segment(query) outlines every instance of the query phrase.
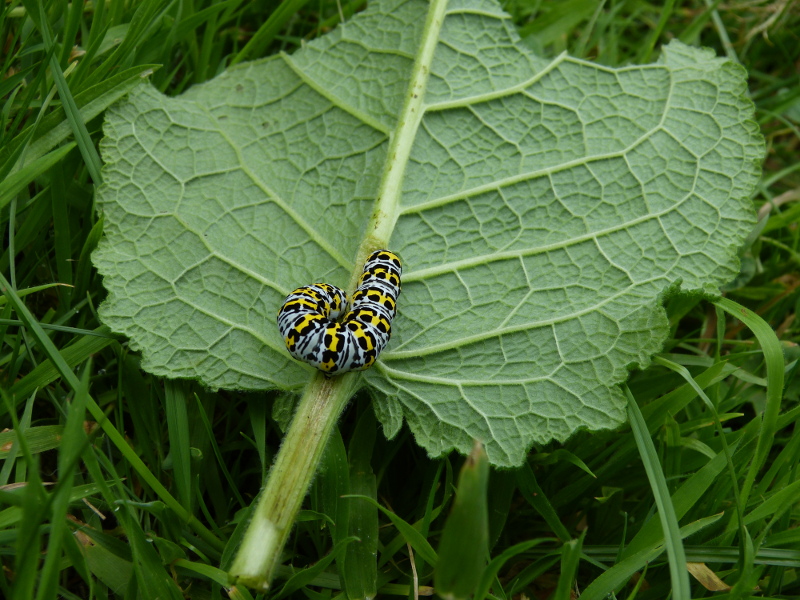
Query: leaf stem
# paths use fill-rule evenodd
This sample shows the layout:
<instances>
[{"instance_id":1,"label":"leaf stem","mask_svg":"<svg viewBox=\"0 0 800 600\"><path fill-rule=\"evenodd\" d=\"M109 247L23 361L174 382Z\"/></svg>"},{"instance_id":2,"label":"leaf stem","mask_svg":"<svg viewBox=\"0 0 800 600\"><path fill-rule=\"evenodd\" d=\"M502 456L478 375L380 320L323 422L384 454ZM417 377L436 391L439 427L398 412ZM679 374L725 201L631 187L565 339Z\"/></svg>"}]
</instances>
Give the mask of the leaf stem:
<instances>
[{"instance_id":1,"label":"leaf stem","mask_svg":"<svg viewBox=\"0 0 800 600\"><path fill-rule=\"evenodd\" d=\"M317 468L330 434L344 407L357 386L358 374L352 372L329 380L319 373L309 383L274 463L235 558L229 573L232 580L258 590L267 590L296 516ZM425 23L416 60L412 69L406 99L391 139L376 205L357 255L349 289L354 290L368 252L387 246L398 217L403 177L424 109L424 95L448 0L432 0Z\"/></svg>"},{"instance_id":2,"label":"leaf stem","mask_svg":"<svg viewBox=\"0 0 800 600\"><path fill-rule=\"evenodd\" d=\"M232 580L258 590L267 590L296 516L318 466L333 427L356 388L360 373L352 372L329 380L319 371L306 388L268 477L229 573Z\"/></svg>"}]
</instances>

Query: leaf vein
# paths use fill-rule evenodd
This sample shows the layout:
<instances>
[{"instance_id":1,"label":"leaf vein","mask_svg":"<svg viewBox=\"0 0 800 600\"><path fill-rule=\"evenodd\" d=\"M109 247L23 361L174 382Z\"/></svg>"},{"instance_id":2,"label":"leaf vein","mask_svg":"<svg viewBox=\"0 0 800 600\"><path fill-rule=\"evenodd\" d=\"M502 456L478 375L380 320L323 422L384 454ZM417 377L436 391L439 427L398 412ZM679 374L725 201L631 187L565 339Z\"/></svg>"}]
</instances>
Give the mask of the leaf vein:
<instances>
[{"instance_id":1,"label":"leaf vein","mask_svg":"<svg viewBox=\"0 0 800 600\"><path fill-rule=\"evenodd\" d=\"M287 54L282 52L280 56L284 61L307 86L339 108L376 130L381 132L387 135L391 135L391 129L370 115L353 106L320 85L299 68L291 57Z\"/></svg>"}]
</instances>

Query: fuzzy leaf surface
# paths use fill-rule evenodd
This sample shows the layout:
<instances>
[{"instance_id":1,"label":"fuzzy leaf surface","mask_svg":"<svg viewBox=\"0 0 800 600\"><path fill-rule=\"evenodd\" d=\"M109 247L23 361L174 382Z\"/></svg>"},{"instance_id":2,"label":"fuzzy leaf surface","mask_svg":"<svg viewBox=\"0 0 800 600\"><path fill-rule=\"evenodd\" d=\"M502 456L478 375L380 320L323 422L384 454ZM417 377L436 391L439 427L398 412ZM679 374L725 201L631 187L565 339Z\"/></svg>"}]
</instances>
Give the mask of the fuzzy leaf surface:
<instances>
[{"instance_id":1,"label":"fuzzy leaf surface","mask_svg":"<svg viewBox=\"0 0 800 600\"><path fill-rule=\"evenodd\" d=\"M362 379L375 398L375 411L389 437L397 433L405 419L421 445L434 456L455 448L466 454L476 437L484 442L493 465L519 465L532 444L565 439L577 429L613 428L625 420L625 400L617 387L632 366L646 366L667 337L667 322L660 300L669 289L714 291L738 274L737 250L755 221L750 201L764 150L745 91L745 70L706 51L671 42L657 64L611 69L563 55L551 61L536 57L522 42L495 0L450 0L440 30L426 27L427 1L383 0L298 52L238 66L174 99L143 85L107 114L102 152L106 165L97 203L106 216L106 236L93 257L109 292L100 317L142 352L144 368L158 375L199 379L211 388L299 390L312 370L288 357L274 319L288 291L320 280L346 287L387 166L390 146L401 134L409 147L400 191L388 214L394 226L388 246L404 259L403 289L389 347ZM408 113L409 80L422 66L430 72L417 113ZM435 50L428 64L414 66L423 45L435 35Z\"/></svg>"}]
</instances>

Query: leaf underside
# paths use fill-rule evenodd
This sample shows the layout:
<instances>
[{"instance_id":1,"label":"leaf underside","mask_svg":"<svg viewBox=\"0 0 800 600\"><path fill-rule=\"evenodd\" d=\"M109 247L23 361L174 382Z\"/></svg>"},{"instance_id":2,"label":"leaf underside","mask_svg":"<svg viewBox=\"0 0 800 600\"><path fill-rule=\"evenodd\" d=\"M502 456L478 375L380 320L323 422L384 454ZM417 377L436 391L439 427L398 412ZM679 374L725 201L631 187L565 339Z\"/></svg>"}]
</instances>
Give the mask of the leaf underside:
<instances>
[{"instance_id":1,"label":"leaf underside","mask_svg":"<svg viewBox=\"0 0 800 600\"><path fill-rule=\"evenodd\" d=\"M632 366L646 366L668 335L662 295L680 283L685 290L714 291L738 274L736 252L755 221L750 199L764 151L746 92L742 67L673 41L656 64L613 69L562 56L550 62L537 57L521 43L510 20L493 0L452 0L441 28L395 214L397 220L389 246L404 258L403 290L390 344L375 367L363 374L386 434L396 435L405 418L420 444L434 456L454 448L468 453L474 437L484 441L493 465L519 465L532 444L568 438L577 428L613 428L625 420L625 400L617 387ZM106 235L93 257L110 294L101 308L101 319L143 353L143 367L157 375L198 379L211 388L300 389L312 371L287 355L274 318L288 291L321 280L346 288L386 164L389 144L398 131L414 62L425 35L426 1L385 0L297 52L238 66L177 98L167 98L145 84L107 113L102 147L105 182L98 191L98 205L106 214Z\"/></svg>"}]
</instances>

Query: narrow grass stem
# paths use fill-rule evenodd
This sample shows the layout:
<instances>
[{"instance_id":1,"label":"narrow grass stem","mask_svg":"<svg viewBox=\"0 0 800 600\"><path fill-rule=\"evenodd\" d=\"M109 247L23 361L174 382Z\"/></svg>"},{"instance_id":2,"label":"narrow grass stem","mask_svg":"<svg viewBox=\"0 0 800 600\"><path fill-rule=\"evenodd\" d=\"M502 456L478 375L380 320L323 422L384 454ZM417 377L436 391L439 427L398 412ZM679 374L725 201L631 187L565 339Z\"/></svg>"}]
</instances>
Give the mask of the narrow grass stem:
<instances>
[{"instance_id":1,"label":"narrow grass stem","mask_svg":"<svg viewBox=\"0 0 800 600\"><path fill-rule=\"evenodd\" d=\"M310 382L304 393L267 479L229 573L232 580L258 590L267 590L292 526L318 466L333 427L355 389L360 374L350 373L328 380L320 371Z\"/></svg>"},{"instance_id":2,"label":"narrow grass stem","mask_svg":"<svg viewBox=\"0 0 800 600\"><path fill-rule=\"evenodd\" d=\"M628 400L627 411L634 439L650 483L664 534L664 544L668 558L673 600L691 599L691 592L686 565L686 558L677 517L653 441L649 434L646 422L630 390L624 385L624 391Z\"/></svg>"},{"instance_id":3,"label":"narrow grass stem","mask_svg":"<svg viewBox=\"0 0 800 600\"><path fill-rule=\"evenodd\" d=\"M740 494L742 507L747 507L751 491L754 485L756 477L767 460L774 441L783 393L784 381L784 357L780 343L771 326L759 316L743 306L727 298L718 298L713 304L743 323L753 332L761 345L767 372L766 404L760 419L761 423L756 449L749 466Z\"/></svg>"}]
</instances>

